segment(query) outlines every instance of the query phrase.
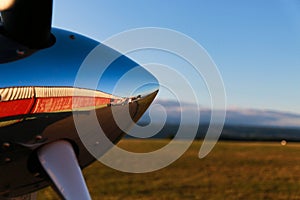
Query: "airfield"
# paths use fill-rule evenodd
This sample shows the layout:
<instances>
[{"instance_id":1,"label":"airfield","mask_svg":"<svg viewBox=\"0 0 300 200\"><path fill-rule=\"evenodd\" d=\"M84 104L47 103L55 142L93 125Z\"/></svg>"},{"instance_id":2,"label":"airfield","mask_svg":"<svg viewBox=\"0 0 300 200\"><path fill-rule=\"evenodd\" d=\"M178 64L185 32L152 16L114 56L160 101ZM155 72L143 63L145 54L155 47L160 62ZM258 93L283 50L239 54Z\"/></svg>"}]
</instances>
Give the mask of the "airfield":
<instances>
[{"instance_id":1,"label":"airfield","mask_svg":"<svg viewBox=\"0 0 300 200\"><path fill-rule=\"evenodd\" d=\"M199 149L201 145L202 141L195 141L186 153L181 158L171 165L166 168L155 172L143 174L132 174L119 172L109 168L98 162L96 162L84 170L84 174L93 199L115 200L120 199L130 200L135 199L141 199L145 200L156 199L208 199L212 200L231 199L300 199L300 143L260 142L237 142L223 141L219 142L208 156L200 160L198 156ZM119 146L127 150L138 152L147 152L155 150L167 144L170 140L144 140L126 139L120 141ZM38 193L38 200L42 200L59 199L50 187L43 190Z\"/></svg>"}]
</instances>

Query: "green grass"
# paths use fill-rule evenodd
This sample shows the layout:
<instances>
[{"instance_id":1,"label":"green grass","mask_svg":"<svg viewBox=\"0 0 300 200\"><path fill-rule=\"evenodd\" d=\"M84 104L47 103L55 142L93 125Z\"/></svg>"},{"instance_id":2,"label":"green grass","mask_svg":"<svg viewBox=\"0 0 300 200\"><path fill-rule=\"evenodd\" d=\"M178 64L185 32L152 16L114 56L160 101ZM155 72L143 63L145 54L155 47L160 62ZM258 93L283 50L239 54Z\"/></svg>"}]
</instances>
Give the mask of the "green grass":
<instances>
[{"instance_id":1,"label":"green grass","mask_svg":"<svg viewBox=\"0 0 300 200\"><path fill-rule=\"evenodd\" d=\"M84 170L84 174L93 199L115 200L116 199L140 199L144 200L149 199L203 199L207 200L234 199L300 199L300 144L294 143L289 143L285 146L282 146L278 143L273 143L219 142L210 154L206 158L199 160L198 153L202 142L196 141L181 158L167 168L155 172L144 174L132 174L119 172L105 166L98 162L93 164ZM137 152L145 152L157 149L167 144L168 140L122 140L119 145L125 149L135 150ZM57 199L51 188L47 188L38 193L38 199Z\"/></svg>"}]
</instances>

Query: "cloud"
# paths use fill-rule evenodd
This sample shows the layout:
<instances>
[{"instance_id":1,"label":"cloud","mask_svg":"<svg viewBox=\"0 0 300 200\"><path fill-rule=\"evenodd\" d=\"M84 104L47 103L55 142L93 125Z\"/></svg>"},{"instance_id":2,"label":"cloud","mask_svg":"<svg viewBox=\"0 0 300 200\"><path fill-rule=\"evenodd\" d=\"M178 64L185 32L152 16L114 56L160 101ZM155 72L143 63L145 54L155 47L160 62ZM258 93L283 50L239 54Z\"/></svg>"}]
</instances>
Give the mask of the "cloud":
<instances>
[{"instance_id":1,"label":"cloud","mask_svg":"<svg viewBox=\"0 0 300 200\"><path fill-rule=\"evenodd\" d=\"M298 114L289 113L277 111L264 110L254 109L236 109L232 110L228 109L227 112L226 122L229 124L255 125L268 126L272 126L293 127L300 127L300 115Z\"/></svg>"},{"instance_id":2,"label":"cloud","mask_svg":"<svg viewBox=\"0 0 300 200\"><path fill-rule=\"evenodd\" d=\"M226 124L235 125L240 125L263 126L269 126L292 127L296 127L300 128L300 114L269 110L251 109L240 108L234 107L236 108L228 108L226 112ZM158 104L165 109L164 110L167 115L167 122L172 123L179 123L181 118L181 110L187 113L196 111L200 112L200 123L209 123L211 114L211 109L203 107L198 107L194 104L185 102L180 104L176 101L160 100L156 100L153 105ZM152 118L153 122L159 123L160 122L155 120L155 114L158 110L152 109L151 113L154 117ZM149 122L149 113L145 115L142 119L143 122Z\"/></svg>"}]
</instances>

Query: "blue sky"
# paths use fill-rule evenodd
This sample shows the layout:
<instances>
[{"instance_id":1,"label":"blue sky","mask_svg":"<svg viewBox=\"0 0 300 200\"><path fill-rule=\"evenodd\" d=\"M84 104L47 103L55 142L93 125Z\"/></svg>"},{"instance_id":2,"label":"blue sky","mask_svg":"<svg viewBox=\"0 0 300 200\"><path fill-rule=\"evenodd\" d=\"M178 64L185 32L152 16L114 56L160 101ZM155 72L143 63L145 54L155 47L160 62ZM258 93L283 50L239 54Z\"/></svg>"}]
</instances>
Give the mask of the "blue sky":
<instances>
[{"instance_id":1,"label":"blue sky","mask_svg":"<svg viewBox=\"0 0 300 200\"><path fill-rule=\"evenodd\" d=\"M227 92L228 104L229 108L247 108L275 110L300 114L300 78L300 2L296 0L267 0L263 1L259 0L240 1L236 0L222 1L179 0L175 1L149 0L140 1L136 0L118 0L102 1L98 0L80 1L65 0L61 1L56 0L54 6L54 16L53 25L62 28L83 34L101 42L110 36L129 29L144 27L160 27L173 29L182 32L195 40L205 48L217 65L223 78Z\"/></svg>"}]
</instances>

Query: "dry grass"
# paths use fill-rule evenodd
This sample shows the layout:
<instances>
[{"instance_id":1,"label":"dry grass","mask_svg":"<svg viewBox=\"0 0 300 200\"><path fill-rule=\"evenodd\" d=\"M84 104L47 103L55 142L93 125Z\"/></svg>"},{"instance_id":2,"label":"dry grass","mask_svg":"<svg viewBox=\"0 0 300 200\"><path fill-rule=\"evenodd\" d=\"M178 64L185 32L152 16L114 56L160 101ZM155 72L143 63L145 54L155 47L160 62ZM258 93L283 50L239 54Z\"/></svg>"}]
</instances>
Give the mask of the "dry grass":
<instances>
[{"instance_id":1,"label":"dry grass","mask_svg":"<svg viewBox=\"0 0 300 200\"><path fill-rule=\"evenodd\" d=\"M109 168L97 162L84 170L84 173L93 199L104 199L108 200L123 199L199 199L211 200L230 199L300 199L300 144L295 143L282 146L278 143L255 143L219 142L212 152L205 158L200 160L197 155L202 142L196 141L190 148L180 159L165 169L155 172L144 174L132 174L119 172ZM122 140L118 145L126 149L133 149L138 152L150 151L158 148L166 144L168 140ZM48 188L39 193L39 199L57 199L52 190Z\"/></svg>"}]
</instances>

